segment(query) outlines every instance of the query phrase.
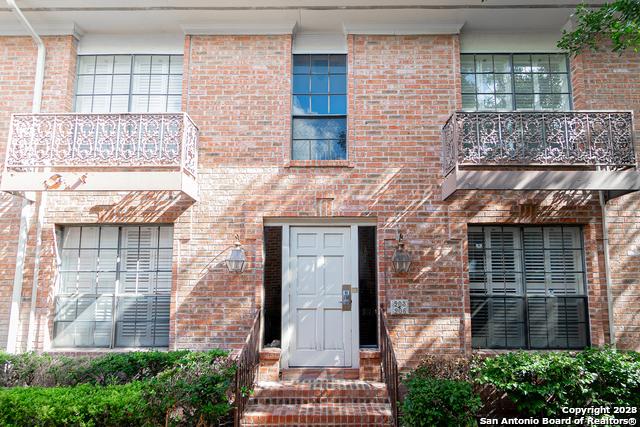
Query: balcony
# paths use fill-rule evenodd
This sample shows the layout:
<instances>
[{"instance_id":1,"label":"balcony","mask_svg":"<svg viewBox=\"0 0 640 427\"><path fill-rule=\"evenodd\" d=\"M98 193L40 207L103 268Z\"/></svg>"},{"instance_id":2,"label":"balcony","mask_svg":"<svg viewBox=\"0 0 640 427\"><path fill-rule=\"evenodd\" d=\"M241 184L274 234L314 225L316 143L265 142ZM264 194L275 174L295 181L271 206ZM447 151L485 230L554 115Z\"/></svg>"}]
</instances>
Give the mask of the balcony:
<instances>
[{"instance_id":1,"label":"balcony","mask_svg":"<svg viewBox=\"0 0 640 427\"><path fill-rule=\"evenodd\" d=\"M606 192L606 197L611 198L634 191L640 190L640 176L636 170L636 161L633 138L633 121L632 112L571 111L567 112L456 112L449 118L442 130L442 162L444 181L442 185L442 195L444 200L459 190L600 190Z\"/></svg>"},{"instance_id":2,"label":"balcony","mask_svg":"<svg viewBox=\"0 0 640 427\"><path fill-rule=\"evenodd\" d=\"M12 116L4 170L0 189L4 191L180 191L197 200L197 174L198 130L186 113L161 113L157 114L16 114Z\"/></svg>"}]
</instances>

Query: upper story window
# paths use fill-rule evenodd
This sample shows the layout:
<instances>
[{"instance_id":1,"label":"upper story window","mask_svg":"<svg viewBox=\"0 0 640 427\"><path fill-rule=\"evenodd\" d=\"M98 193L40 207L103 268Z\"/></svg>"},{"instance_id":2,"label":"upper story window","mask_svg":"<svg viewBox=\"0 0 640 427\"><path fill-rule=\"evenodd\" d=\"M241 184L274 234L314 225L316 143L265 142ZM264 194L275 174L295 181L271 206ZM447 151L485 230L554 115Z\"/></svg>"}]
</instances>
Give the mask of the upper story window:
<instances>
[{"instance_id":1,"label":"upper story window","mask_svg":"<svg viewBox=\"0 0 640 427\"><path fill-rule=\"evenodd\" d=\"M461 54L462 87L462 101L463 109L469 111L551 110L567 110L571 109L570 92L570 83L568 71L568 57L563 54Z\"/></svg>"},{"instance_id":2,"label":"upper story window","mask_svg":"<svg viewBox=\"0 0 640 427\"><path fill-rule=\"evenodd\" d=\"M177 112L181 110L183 55L80 55L78 59L78 67L75 104L75 111L88 113L153 112Z\"/></svg>"},{"instance_id":3,"label":"upper story window","mask_svg":"<svg viewBox=\"0 0 640 427\"><path fill-rule=\"evenodd\" d=\"M60 255L60 282L56 291L53 345L61 347L168 347L170 303L172 276L172 242L173 230L171 226L154 226L72 226L63 228Z\"/></svg>"},{"instance_id":4,"label":"upper story window","mask_svg":"<svg viewBox=\"0 0 640 427\"><path fill-rule=\"evenodd\" d=\"M292 121L292 160L339 160L346 159L347 154L346 143L347 119L347 82L346 55L340 54L330 54L316 55L298 54L293 56L293 72L292 95L293 116Z\"/></svg>"},{"instance_id":5,"label":"upper story window","mask_svg":"<svg viewBox=\"0 0 640 427\"><path fill-rule=\"evenodd\" d=\"M588 345L588 324L584 251L581 228L574 226L519 227L485 226L470 226L468 230L468 248L472 336L472 345L476 348L580 349Z\"/></svg>"}]
</instances>

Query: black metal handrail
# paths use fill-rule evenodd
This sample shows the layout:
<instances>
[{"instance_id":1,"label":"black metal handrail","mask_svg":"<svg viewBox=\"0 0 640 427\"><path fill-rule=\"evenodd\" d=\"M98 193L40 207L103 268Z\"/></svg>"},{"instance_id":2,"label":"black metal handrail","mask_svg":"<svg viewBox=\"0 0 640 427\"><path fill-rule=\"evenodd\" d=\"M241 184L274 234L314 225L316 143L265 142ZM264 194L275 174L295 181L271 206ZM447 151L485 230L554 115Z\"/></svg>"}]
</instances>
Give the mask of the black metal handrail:
<instances>
[{"instance_id":1,"label":"black metal handrail","mask_svg":"<svg viewBox=\"0 0 640 427\"><path fill-rule=\"evenodd\" d=\"M633 111L515 111L511 112L456 112L447 121L442 130L442 158L443 176L449 175L457 166L558 166L603 167L614 170L636 167L636 161L633 138Z\"/></svg>"},{"instance_id":2,"label":"black metal handrail","mask_svg":"<svg viewBox=\"0 0 640 427\"><path fill-rule=\"evenodd\" d=\"M260 339L260 326L261 310L258 310L254 317L250 331L240 352L237 359L237 365L235 377L235 403L234 426L239 427L242 416L249 398L249 391L254 385L259 363Z\"/></svg>"},{"instance_id":3,"label":"black metal handrail","mask_svg":"<svg viewBox=\"0 0 640 427\"><path fill-rule=\"evenodd\" d=\"M380 319L380 342L381 362L383 378L387 388L392 409L392 414L394 426L399 426L399 410L398 406L399 394L399 378L398 365L394 350L392 341L390 337L386 315L382 304L379 311Z\"/></svg>"}]
</instances>

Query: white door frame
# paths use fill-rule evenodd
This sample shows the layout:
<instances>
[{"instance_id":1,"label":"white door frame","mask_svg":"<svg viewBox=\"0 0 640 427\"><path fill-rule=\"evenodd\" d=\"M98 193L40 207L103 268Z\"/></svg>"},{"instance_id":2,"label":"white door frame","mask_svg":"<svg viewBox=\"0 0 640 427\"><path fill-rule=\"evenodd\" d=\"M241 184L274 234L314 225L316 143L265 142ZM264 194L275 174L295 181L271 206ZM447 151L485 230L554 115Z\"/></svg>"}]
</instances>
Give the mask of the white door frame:
<instances>
[{"instance_id":1,"label":"white door frame","mask_svg":"<svg viewBox=\"0 0 640 427\"><path fill-rule=\"evenodd\" d=\"M290 293L293 276L290 268L290 228L295 226L342 227L349 227L351 233L350 246L351 264L350 269L351 273L352 295L351 366L353 368L359 368L359 318L358 314L359 298L358 285L359 281L358 272L358 225L363 225L359 220L357 224L352 221L319 221L314 222L304 221L294 221L271 223L267 224L282 226L282 298L281 302L282 312L282 343L281 368L289 368L289 354L293 327L290 316Z\"/></svg>"}]
</instances>

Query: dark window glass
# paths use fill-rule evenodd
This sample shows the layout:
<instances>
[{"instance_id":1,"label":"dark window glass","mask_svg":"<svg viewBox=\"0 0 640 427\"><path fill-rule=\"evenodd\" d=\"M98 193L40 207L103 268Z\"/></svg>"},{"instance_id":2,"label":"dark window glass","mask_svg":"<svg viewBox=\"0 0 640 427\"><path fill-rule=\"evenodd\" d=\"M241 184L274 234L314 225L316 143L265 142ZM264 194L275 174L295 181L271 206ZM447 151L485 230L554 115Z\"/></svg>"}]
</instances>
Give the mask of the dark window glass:
<instances>
[{"instance_id":1,"label":"dark window glass","mask_svg":"<svg viewBox=\"0 0 640 427\"><path fill-rule=\"evenodd\" d=\"M567 110L571 109L570 92L570 84L566 54L461 54L461 80L463 109L469 111L495 110L499 111L522 110Z\"/></svg>"},{"instance_id":2,"label":"dark window glass","mask_svg":"<svg viewBox=\"0 0 640 427\"><path fill-rule=\"evenodd\" d=\"M281 300L282 276L282 227L276 226L266 226L264 230L265 259L264 264L264 338L263 345L273 347L280 347L281 335L281 311L282 307Z\"/></svg>"},{"instance_id":3,"label":"dark window glass","mask_svg":"<svg viewBox=\"0 0 640 427\"><path fill-rule=\"evenodd\" d=\"M292 103L293 115L293 121L292 160L329 160L346 159L346 123L347 105L346 92L347 86L346 77L346 55L293 55Z\"/></svg>"},{"instance_id":4,"label":"dark window glass","mask_svg":"<svg viewBox=\"0 0 640 427\"><path fill-rule=\"evenodd\" d=\"M359 292L359 309L360 347L376 347L378 342L377 291L377 272L376 249L376 226L360 226L358 229L358 242L359 248L358 264L359 282L358 286Z\"/></svg>"},{"instance_id":5,"label":"dark window glass","mask_svg":"<svg viewBox=\"0 0 640 427\"><path fill-rule=\"evenodd\" d=\"M470 226L468 232L468 250L472 321L472 346L478 348L581 349L589 344L584 255L581 227L558 226L532 227Z\"/></svg>"}]
</instances>

